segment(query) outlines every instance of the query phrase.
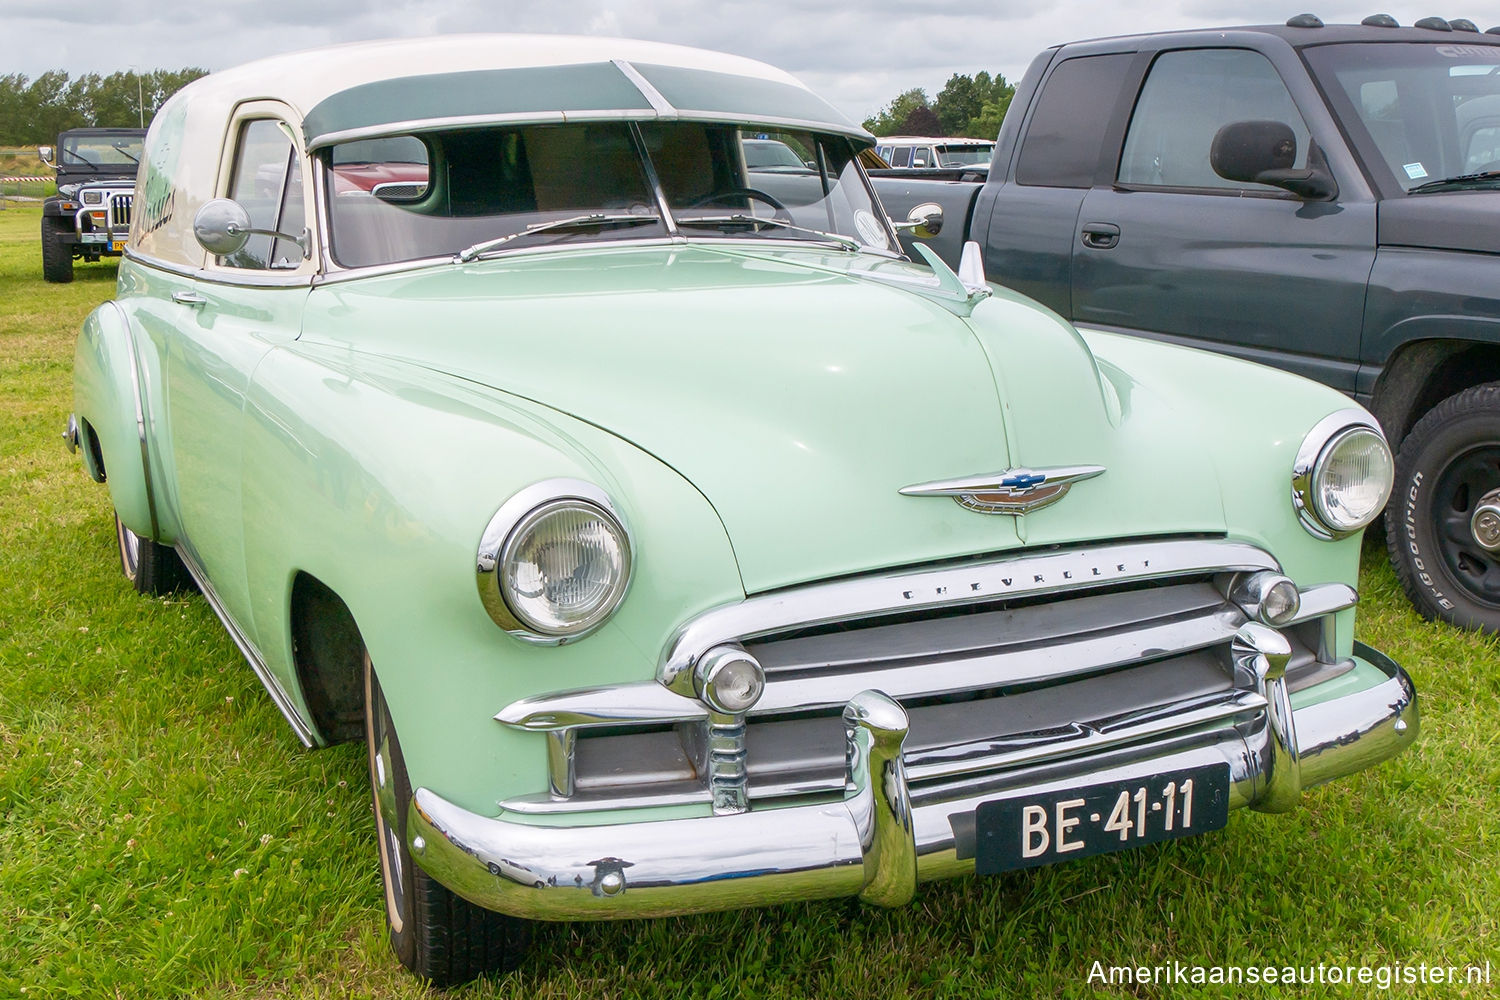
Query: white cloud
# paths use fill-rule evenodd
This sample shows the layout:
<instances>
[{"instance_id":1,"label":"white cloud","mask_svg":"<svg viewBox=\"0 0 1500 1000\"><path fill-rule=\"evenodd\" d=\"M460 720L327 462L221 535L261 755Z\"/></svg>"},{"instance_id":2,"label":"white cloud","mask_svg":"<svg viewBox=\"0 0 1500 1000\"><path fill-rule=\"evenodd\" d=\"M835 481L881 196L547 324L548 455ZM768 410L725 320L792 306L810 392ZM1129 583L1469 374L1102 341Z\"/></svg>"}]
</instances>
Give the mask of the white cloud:
<instances>
[{"instance_id":1,"label":"white cloud","mask_svg":"<svg viewBox=\"0 0 1500 1000\"><path fill-rule=\"evenodd\" d=\"M346 41L452 32L509 31L619 35L700 46L764 60L794 73L854 118L863 119L900 91L919 85L934 95L953 72L999 71L1016 82L1036 53L1046 46L1081 38L1155 30L1280 21L1315 4L1271 11L1247 0L1168 0L1167 4L1130 0L1063 0L1044 6L1013 0L741 0L708 5L689 0L570 0L560 3L469 0L218 0L113 0L92 7L0 0L0 73L17 72L32 76L57 67L73 73L196 66L217 70L266 55ZM1327 22L1355 22L1376 8L1372 5L1320 11ZM1431 11L1414 5L1382 8L1407 25Z\"/></svg>"}]
</instances>

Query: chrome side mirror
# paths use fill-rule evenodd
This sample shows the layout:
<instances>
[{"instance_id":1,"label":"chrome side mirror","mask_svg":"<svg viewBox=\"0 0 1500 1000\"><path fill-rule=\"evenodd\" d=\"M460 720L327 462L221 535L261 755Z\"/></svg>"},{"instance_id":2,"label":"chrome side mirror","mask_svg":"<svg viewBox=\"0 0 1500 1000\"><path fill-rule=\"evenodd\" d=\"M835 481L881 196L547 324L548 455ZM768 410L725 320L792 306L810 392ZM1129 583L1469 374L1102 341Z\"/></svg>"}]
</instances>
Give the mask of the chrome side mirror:
<instances>
[{"instance_id":1,"label":"chrome side mirror","mask_svg":"<svg viewBox=\"0 0 1500 1000\"><path fill-rule=\"evenodd\" d=\"M37 148L39 158L43 163L50 167L56 167L53 161L54 147L49 145L42 145Z\"/></svg>"},{"instance_id":2,"label":"chrome side mirror","mask_svg":"<svg viewBox=\"0 0 1500 1000\"><path fill-rule=\"evenodd\" d=\"M910 211L905 222L891 222L892 226L899 231L909 231L915 239L929 239L938 235L942 230L944 219L944 212L942 206L936 203L929 202L914 206Z\"/></svg>"},{"instance_id":3,"label":"chrome side mirror","mask_svg":"<svg viewBox=\"0 0 1500 1000\"><path fill-rule=\"evenodd\" d=\"M194 236L204 249L217 256L232 255L243 248L251 235L266 235L298 244L304 260L310 256L310 234L305 227L300 235L252 227L249 215L243 206L231 199L219 198L205 203L195 215L193 225Z\"/></svg>"}]
</instances>

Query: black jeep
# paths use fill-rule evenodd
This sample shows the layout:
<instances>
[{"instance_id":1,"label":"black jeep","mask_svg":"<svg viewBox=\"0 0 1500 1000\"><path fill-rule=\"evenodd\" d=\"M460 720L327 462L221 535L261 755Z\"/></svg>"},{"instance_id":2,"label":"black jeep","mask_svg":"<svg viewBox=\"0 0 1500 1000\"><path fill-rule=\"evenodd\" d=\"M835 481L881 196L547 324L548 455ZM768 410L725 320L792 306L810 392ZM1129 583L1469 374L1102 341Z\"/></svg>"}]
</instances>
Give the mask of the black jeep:
<instances>
[{"instance_id":1,"label":"black jeep","mask_svg":"<svg viewBox=\"0 0 1500 1000\"><path fill-rule=\"evenodd\" d=\"M135 180L146 130L137 128L78 128L61 133L55 152L43 146L42 159L57 170L57 194L45 200L41 225L43 271L48 282L71 282L75 257L94 262L105 256L120 256L127 238Z\"/></svg>"}]
</instances>

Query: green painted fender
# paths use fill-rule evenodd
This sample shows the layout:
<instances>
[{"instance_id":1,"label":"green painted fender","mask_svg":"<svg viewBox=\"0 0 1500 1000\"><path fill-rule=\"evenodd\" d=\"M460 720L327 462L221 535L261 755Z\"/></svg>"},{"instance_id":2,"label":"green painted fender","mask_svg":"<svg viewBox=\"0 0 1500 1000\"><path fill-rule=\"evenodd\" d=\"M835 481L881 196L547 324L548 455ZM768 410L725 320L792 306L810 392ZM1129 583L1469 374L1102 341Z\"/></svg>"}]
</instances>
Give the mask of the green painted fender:
<instances>
[{"instance_id":1,"label":"green painted fender","mask_svg":"<svg viewBox=\"0 0 1500 1000\"><path fill-rule=\"evenodd\" d=\"M138 534L169 544L176 540L176 519L168 516L162 501L160 474L153 473L146 443L151 422L150 387L160 383L155 370L143 366L135 344L135 334L124 310L113 300L100 306L86 319L75 349L75 411L85 438L97 443L97 454L104 466L97 469L93 448L87 444L83 450L90 474L107 482L114 508L123 523Z\"/></svg>"}]
</instances>

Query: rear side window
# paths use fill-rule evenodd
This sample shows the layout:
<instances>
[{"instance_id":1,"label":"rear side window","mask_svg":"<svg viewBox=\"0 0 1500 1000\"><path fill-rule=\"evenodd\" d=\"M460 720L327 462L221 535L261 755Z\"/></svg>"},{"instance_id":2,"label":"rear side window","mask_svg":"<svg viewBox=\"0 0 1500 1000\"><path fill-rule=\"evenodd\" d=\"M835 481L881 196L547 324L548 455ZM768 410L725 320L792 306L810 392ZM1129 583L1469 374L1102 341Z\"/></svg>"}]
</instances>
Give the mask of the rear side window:
<instances>
[{"instance_id":1,"label":"rear side window","mask_svg":"<svg viewBox=\"0 0 1500 1000\"><path fill-rule=\"evenodd\" d=\"M1220 127L1239 121L1264 120L1283 122L1291 128L1297 142L1296 168L1306 166L1310 134L1285 85L1267 58L1259 53L1241 49L1175 50L1161 55L1153 65L1144 84L1127 133L1118 177L1120 184L1217 189L1272 190L1266 186L1227 180L1216 175L1210 163L1210 147Z\"/></svg>"},{"instance_id":2,"label":"rear side window","mask_svg":"<svg viewBox=\"0 0 1500 1000\"><path fill-rule=\"evenodd\" d=\"M1123 53L1071 58L1058 65L1042 85L1040 96L1023 140L1015 178L1021 185L1072 188L1091 188L1100 162L1101 142L1134 54Z\"/></svg>"}]
</instances>

